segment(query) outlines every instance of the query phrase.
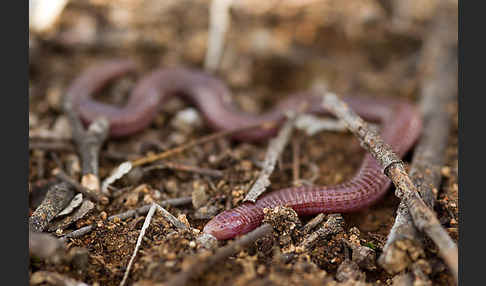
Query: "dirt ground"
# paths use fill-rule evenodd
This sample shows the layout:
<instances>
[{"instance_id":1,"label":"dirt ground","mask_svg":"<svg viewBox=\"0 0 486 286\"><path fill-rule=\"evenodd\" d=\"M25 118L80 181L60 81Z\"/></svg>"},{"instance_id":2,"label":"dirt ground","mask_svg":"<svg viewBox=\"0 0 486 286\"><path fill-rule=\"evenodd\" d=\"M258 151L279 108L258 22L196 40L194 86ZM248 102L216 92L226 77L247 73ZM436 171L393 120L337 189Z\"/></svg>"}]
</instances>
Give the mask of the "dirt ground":
<instances>
[{"instance_id":1,"label":"dirt ground","mask_svg":"<svg viewBox=\"0 0 486 286\"><path fill-rule=\"evenodd\" d=\"M220 67L215 74L228 85L238 106L248 112L261 113L289 93L308 89L318 82L338 94L407 98L417 102L421 81L418 65L426 28L438 6L438 1L401 1L380 1L286 0L257 1L236 2L231 9L231 19ZM121 105L140 76L159 66L187 66L203 70L208 34L210 1L204 0L121 0L71 0L67 5L52 28L42 33L31 32L29 43L29 144L43 142L49 147L31 147L29 164L30 212L34 211L54 176L52 172L58 164L79 159L72 143L68 121L61 108L62 96L73 80L87 67L105 59L131 58L141 65L140 71L115 82L103 91L97 99ZM203 193L203 202L196 207L191 204L166 207L171 214L186 220L191 227L201 230L210 218L221 211L239 205L258 176L268 142L248 143L222 138L189 149L168 159L172 162L221 171L223 175L218 177L171 169L147 170L140 177L116 181L115 187L122 190L107 205L97 204L86 216L63 229L53 230L52 235L60 236L87 225L95 225L93 232L67 241L68 250L78 247L87 250L86 264L56 264L31 257L29 269L31 275L38 271L52 271L91 285L118 285L123 276L144 220L144 216L109 222L106 217L166 199L192 196L194 192ZM321 241L313 247L286 260L280 258L289 249L270 239L260 241L221 262L190 281L189 285L366 285L393 285L394 279L375 260L357 270L362 276L356 281L345 280L338 273L339 266L349 258L349 248L344 241L355 240L373 250L378 258L394 220L399 202L391 189L384 198L371 207L358 213L344 214L344 230ZM311 137L298 131L284 151L271 178L270 191L294 185L293 163L298 149L300 180L318 185L336 184L351 178L359 166L365 152L355 137L348 132L321 132ZM170 149L214 132L201 120L191 124L177 119L180 112L192 107L180 99L173 99L164 107L148 129L135 135L118 139L108 139L100 154L99 175L103 180L121 162ZM197 234L180 231L156 214L146 234L128 280L129 285L161 285L199 258L205 250L197 241ZM451 119L452 125L435 212L454 240L458 240L457 105L453 105ZM454 285L454 281L432 242L426 240L427 250L423 258L431 285ZM301 217L299 222L304 225L313 217ZM457 2L449 1L450 6L457 6ZM303 238L296 236L291 244Z\"/></svg>"}]
</instances>

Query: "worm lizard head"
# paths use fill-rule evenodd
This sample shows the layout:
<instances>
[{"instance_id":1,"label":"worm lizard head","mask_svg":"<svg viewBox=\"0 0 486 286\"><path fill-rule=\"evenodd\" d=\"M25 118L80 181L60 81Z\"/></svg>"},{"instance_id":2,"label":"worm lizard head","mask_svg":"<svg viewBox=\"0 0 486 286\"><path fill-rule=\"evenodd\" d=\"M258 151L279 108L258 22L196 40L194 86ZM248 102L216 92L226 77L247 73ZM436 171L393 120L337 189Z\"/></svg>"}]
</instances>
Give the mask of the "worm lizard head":
<instances>
[{"instance_id":1,"label":"worm lizard head","mask_svg":"<svg viewBox=\"0 0 486 286\"><path fill-rule=\"evenodd\" d=\"M240 214L231 210L228 210L221 213L216 216L205 225L203 232L210 234L217 238L218 240L222 240L234 238L235 236L243 234L247 232L248 225Z\"/></svg>"}]
</instances>

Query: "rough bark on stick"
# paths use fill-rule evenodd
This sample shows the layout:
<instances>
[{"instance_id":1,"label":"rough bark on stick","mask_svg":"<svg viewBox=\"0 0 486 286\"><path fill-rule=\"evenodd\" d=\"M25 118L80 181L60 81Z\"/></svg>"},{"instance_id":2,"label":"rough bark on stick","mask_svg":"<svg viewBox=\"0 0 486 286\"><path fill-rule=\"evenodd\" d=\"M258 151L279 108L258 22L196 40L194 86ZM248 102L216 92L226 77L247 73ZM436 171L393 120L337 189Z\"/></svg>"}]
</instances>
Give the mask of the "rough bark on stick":
<instances>
[{"instance_id":1,"label":"rough bark on stick","mask_svg":"<svg viewBox=\"0 0 486 286\"><path fill-rule=\"evenodd\" d=\"M104 196L99 192L96 191L92 189L89 189L80 184L76 181L68 176L65 172L59 169L57 169L54 173L57 178L69 184L74 187L77 191L81 193L87 197L99 203L106 204L110 201L109 200L108 197Z\"/></svg>"},{"instance_id":2,"label":"rough bark on stick","mask_svg":"<svg viewBox=\"0 0 486 286\"><path fill-rule=\"evenodd\" d=\"M450 127L450 117L447 111L448 106L456 96L457 63L455 58L454 49L456 43L454 31L450 26L450 18L439 14L436 22L433 23L423 48L422 63L424 70L424 77L421 90L420 108L423 115L423 132L415 150L410 170L410 175L426 205L433 209L441 178L440 170L445 160L445 153ZM422 235L418 233L412 222L412 218L406 205L402 200L397 211L396 219L379 260L380 265L390 273L397 273L408 267L414 260L423 255Z\"/></svg>"},{"instance_id":3,"label":"rough bark on stick","mask_svg":"<svg viewBox=\"0 0 486 286\"><path fill-rule=\"evenodd\" d=\"M50 187L44 199L41 204L33 213L29 219L29 230L37 232L42 232L47 226L52 219L70 203L75 194L74 190L66 183L60 183Z\"/></svg>"},{"instance_id":4,"label":"rough bark on stick","mask_svg":"<svg viewBox=\"0 0 486 286\"><path fill-rule=\"evenodd\" d=\"M116 219L124 220L128 218L133 217L137 215L146 215L152 205L153 204L149 204L136 209L127 211L119 214L113 215L107 218L109 222L110 221L114 221ZM60 238L59 240L64 241L70 238L77 238L82 236L92 231L94 227L93 225L88 225L72 232ZM160 206L176 206L183 205L191 203L192 199L191 197L180 197L182 198L177 198L165 200L159 203Z\"/></svg>"},{"instance_id":5,"label":"rough bark on stick","mask_svg":"<svg viewBox=\"0 0 486 286\"><path fill-rule=\"evenodd\" d=\"M324 239L331 235L339 233L344 231L344 220L341 214L330 214L326 222L319 228L311 233L304 240L301 244L301 249L308 249L312 247L316 243L320 240Z\"/></svg>"},{"instance_id":6,"label":"rough bark on stick","mask_svg":"<svg viewBox=\"0 0 486 286\"><path fill-rule=\"evenodd\" d=\"M366 122L361 118L334 94L329 93L325 93L323 97L323 105L327 108L337 117L345 121L349 130L360 140L361 144L381 165L384 169L384 173L391 179L396 188L395 195L403 201L408 207L414 223L417 228L427 234L439 248L439 253L445 261L454 276L457 284L458 276L458 250L456 245L447 232L442 226L432 210L430 210L419 195L417 188L406 172L404 164L392 150L390 146L384 142L381 138L374 130L370 130Z\"/></svg>"},{"instance_id":7,"label":"rough bark on stick","mask_svg":"<svg viewBox=\"0 0 486 286\"><path fill-rule=\"evenodd\" d=\"M80 154L82 165L82 174L81 185L89 189L96 191L100 191L100 184L98 176L98 159L100 150L108 135L109 127L109 121L105 118L96 118L90 125L86 131L78 115L74 109L71 96L67 93L63 103L63 110L67 115L71 124L73 139L76 144L79 155Z\"/></svg>"}]
</instances>

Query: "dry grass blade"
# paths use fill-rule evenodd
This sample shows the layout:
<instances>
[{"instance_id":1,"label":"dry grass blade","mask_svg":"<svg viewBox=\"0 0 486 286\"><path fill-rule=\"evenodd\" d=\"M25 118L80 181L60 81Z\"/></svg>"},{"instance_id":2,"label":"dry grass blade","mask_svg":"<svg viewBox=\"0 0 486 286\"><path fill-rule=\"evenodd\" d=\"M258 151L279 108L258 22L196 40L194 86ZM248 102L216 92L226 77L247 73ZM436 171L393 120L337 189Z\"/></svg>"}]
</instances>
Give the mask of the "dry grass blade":
<instances>
[{"instance_id":1,"label":"dry grass blade","mask_svg":"<svg viewBox=\"0 0 486 286\"><path fill-rule=\"evenodd\" d=\"M217 132L200 138L188 143L161 153L156 154L145 157L135 160L131 161L132 168L135 167L161 160L182 152L190 148L228 136L241 132L258 128L262 128L266 126L266 125L270 126L275 122L268 122L256 124L234 129Z\"/></svg>"},{"instance_id":2,"label":"dry grass blade","mask_svg":"<svg viewBox=\"0 0 486 286\"><path fill-rule=\"evenodd\" d=\"M141 230L133 253L128 264L127 268L125 272L122 280L119 285L124 286L125 285L132 266L139 248L140 248L141 243L146 231L149 226L154 213L155 213L156 208L157 210L156 204L152 204L149 210Z\"/></svg>"}]
</instances>

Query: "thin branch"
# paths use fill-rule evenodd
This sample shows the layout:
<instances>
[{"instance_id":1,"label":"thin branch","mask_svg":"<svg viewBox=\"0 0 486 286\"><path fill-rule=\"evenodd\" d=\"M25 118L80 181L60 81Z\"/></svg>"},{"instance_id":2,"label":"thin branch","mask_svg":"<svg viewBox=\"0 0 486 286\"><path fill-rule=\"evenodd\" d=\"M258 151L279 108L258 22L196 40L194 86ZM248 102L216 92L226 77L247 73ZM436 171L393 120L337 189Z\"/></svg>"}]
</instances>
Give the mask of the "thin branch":
<instances>
[{"instance_id":1,"label":"thin branch","mask_svg":"<svg viewBox=\"0 0 486 286\"><path fill-rule=\"evenodd\" d=\"M246 247L251 243L264 236L271 233L273 229L270 224L264 224L248 233L232 243L230 243L224 247L217 249L213 255L205 255L190 265L187 269L183 270L168 281L166 285L173 286L179 286L186 285L189 280L197 277L212 267L216 264L237 253Z\"/></svg>"},{"instance_id":2,"label":"thin branch","mask_svg":"<svg viewBox=\"0 0 486 286\"><path fill-rule=\"evenodd\" d=\"M309 221L303 228L302 231L304 234L308 234L309 232L323 221L326 216L324 213L320 213Z\"/></svg>"},{"instance_id":3,"label":"thin branch","mask_svg":"<svg viewBox=\"0 0 486 286\"><path fill-rule=\"evenodd\" d=\"M449 267L457 282L458 276L458 250L456 245L442 226L432 210L428 208L419 195L417 188L408 175L406 171L403 163L388 144L385 144L376 131L370 130L366 122L361 118L334 94L326 93L323 97L323 105L327 108L339 118L345 121L349 130L361 141L363 147L372 154L375 159L381 164L384 169L384 173L390 178L396 187L395 195L405 202L408 207L416 227L427 234L433 240L440 250L440 254Z\"/></svg>"},{"instance_id":4,"label":"thin branch","mask_svg":"<svg viewBox=\"0 0 486 286\"><path fill-rule=\"evenodd\" d=\"M134 210L129 210L125 212L108 217L108 221L113 221L116 219L124 220L133 217L137 215L145 215L150 210L151 204L145 205L141 207ZM94 225L88 225L72 232L60 238L61 241L66 241L70 238L77 238L82 236L90 232L94 229ZM192 202L192 197L184 197L180 198L169 199L161 202L160 201L159 205L164 206L177 206L184 205L188 204Z\"/></svg>"},{"instance_id":5,"label":"thin branch","mask_svg":"<svg viewBox=\"0 0 486 286\"><path fill-rule=\"evenodd\" d=\"M263 128L266 126L270 127L277 122L268 121L268 122L255 124L229 130L222 131L211 134L192 141L188 143L166 151L131 161L132 168L160 160L165 159L176 154L178 154L192 147L200 145L222 138L241 132L254 129L259 127Z\"/></svg>"},{"instance_id":6,"label":"thin branch","mask_svg":"<svg viewBox=\"0 0 486 286\"><path fill-rule=\"evenodd\" d=\"M319 240L323 239L331 235L339 233L344 231L344 220L341 214L330 214L327 220L322 226L305 238L301 245L302 249L308 249L312 246Z\"/></svg>"},{"instance_id":7,"label":"thin branch","mask_svg":"<svg viewBox=\"0 0 486 286\"><path fill-rule=\"evenodd\" d=\"M190 148L228 136L241 132L258 128L270 128L277 122L269 121L268 122L260 123L246 126L239 128L217 132L200 138L164 152L148 156L131 161L127 161L120 164L117 168L112 171L112 174L103 181L101 189L103 193L108 194L109 192L108 187L117 180L121 178L133 169L133 168L167 158L176 154L178 154Z\"/></svg>"},{"instance_id":8,"label":"thin branch","mask_svg":"<svg viewBox=\"0 0 486 286\"><path fill-rule=\"evenodd\" d=\"M170 169L178 171L182 171L189 172L197 174L204 175L217 178L223 177L223 172L219 170L216 170L207 168L203 168L195 166L180 164L182 163L172 162L162 162L164 163L143 168L143 172L146 172L154 170L166 169Z\"/></svg>"},{"instance_id":9,"label":"thin branch","mask_svg":"<svg viewBox=\"0 0 486 286\"><path fill-rule=\"evenodd\" d=\"M54 185L49 188L44 199L37 209L35 210L29 218L29 230L37 232L42 232L47 226L52 219L67 206L74 197L75 193L70 186L66 183L60 183L55 185Z\"/></svg>"},{"instance_id":10,"label":"thin branch","mask_svg":"<svg viewBox=\"0 0 486 286\"><path fill-rule=\"evenodd\" d=\"M152 218L156 210L158 210L162 216L180 230L186 230L190 229L186 225L176 218L161 206L155 203L151 203L149 210L141 230L133 253L131 258L129 262L123 278L119 286L124 286L126 282L137 253L141 245L141 243L146 231L150 224Z\"/></svg>"},{"instance_id":11,"label":"thin branch","mask_svg":"<svg viewBox=\"0 0 486 286\"><path fill-rule=\"evenodd\" d=\"M69 95L64 98L63 108L69 119L72 126L73 138L76 143L81 156L83 173L82 184L85 187L94 191L99 191L99 180L97 176L98 172L98 156L99 150L107 136L109 124L106 119L95 120L90 126L86 132L81 121L72 106L72 99ZM52 219L69 204L76 193L64 182L50 188L45 198L39 207L37 208L29 219L29 226L30 230L40 232L44 230Z\"/></svg>"},{"instance_id":12,"label":"thin branch","mask_svg":"<svg viewBox=\"0 0 486 286\"><path fill-rule=\"evenodd\" d=\"M122 280L119 285L124 286L126 282L137 253L141 245L143 237L144 237L146 231L149 226L154 213L155 213L156 208L157 210L156 204L152 204L149 210L141 230L138 238L136 244L134 251L131 257L125 272Z\"/></svg>"},{"instance_id":13,"label":"thin branch","mask_svg":"<svg viewBox=\"0 0 486 286\"><path fill-rule=\"evenodd\" d=\"M156 204L154 203L157 210L161 213L162 217L163 217L167 220L178 229L181 230L187 230L190 228L187 226L178 219L175 217L161 206L158 204Z\"/></svg>"},{"instance_id":14,"label":"thin branch","mask_svg":"<svg viewBox=\"0 0 486 286\"><path fill-rule=\"evenodd\" d=\"M33 231L45 231L47 227L53 219L64 212L68 208L70 208L76 204L72 201L76 194L74 189L70 185L55 178L53 178L48 181L50 182L47 191L43 197L41 202L29 219L29 228ZM55 153L51 153L53 159L59 167L62 164ZM76 163L73 161L68 161L68 169L74 170L76 169L69 166Z\"/></svg>"},{"instance_id":15,"label":"thin branch","mask_svg":"<svg viewBox=\"0 0 486 286\"><path fill-rule=\"evenodd\" d=\"M81 193L87 197L94 200L95 201L105 205L108 204L109 200L108 197L104 196L100 193L92 190L93 189L88 189L83 186L68 176L65 172L60 169L56 169L55 171L54 169L54 175L59 179L69 184L74 187L77 191Z\"/></svg>"},{"instance_id":16,"label":"thin branch","mask_svg":"<svg viewBox=\"0 0 486 286\"><path fill-rule=\"evenodd\" d=\"M441 179L440 170L445 160L445 154L450 128L450 117L447 111L448 106L454 99L456 94L457 70L456 56L452 49L455 43L451 42L451 36L452 30L447 28L446 22L449 22L449 18L445 19L439 15L438 19L433 25L424 45L422 66L427 69L424 75L421 91L421 98L420 105L423 116L423 130L421 138L416 147L410 170L410 175L425 203L433 209ZM379 259L379 263L390 273L396 273L401 271L411 264L421 254L423 246L421 241L422 237L414 227L410 213L403 200L398 209L396 218L385 245L382 254Z\"/></svg>"},{"instance_id":17,"label":"thin branch","mask_svg":"<svg viewBox=\"0 0 486 286\"><path fill-rule=\"evenodd\" d=\"M108 136L109 128L109 121L103 117L95 119L89 126L86 131L76 111L74 110L71 96L69 94L64 98L63 105L63 110L67 115L71 125L73 138L81 158L82 166L82 172L83 176L80 184L89 189L100 192L98 173L99 162L98 161L100 149Z\"/></svg>"},{"instance_id":18,"label":"thin branch","mask_svg":"<svg viewBox=\"0 0 486 286\"><path fill-rule=\"evenodd\" d=\"M277 137L271 140L268 146L263 164L263 168L258 178L249 191L243 201L244 202L249 201L254 203L259 196L263 193L270 184L269 178L274 170L277 160L284 149L289 140L293 130L297 116L297 112L293 114L289 114L287 120L280 130Z\"/></svg>"}]
</instances>

